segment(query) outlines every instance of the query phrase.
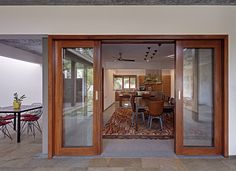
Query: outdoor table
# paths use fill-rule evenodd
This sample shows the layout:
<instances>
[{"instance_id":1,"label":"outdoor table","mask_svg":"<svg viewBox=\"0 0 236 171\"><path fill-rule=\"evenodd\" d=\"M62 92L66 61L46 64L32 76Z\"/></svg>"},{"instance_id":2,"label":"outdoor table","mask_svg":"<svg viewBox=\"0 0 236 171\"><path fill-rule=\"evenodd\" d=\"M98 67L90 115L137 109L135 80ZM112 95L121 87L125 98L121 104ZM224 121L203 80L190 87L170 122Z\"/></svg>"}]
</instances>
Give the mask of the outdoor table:
<instances>
[{"instance_id":1,"label":"outdoor table","mask_svg":"<svg viewBox=\"0 0 236 171\"><path fill-rule=\"evenodd\" d=\"M20 143L21 139L21 113L33 110L42 108L42 106L36 105L22 105L20 109L14 109L13 106L4 107L0 108L0 114L3 113L13 113L15 117L14 120L13 125L14 123L14 130L16 130L16 116L17 118L17 143Z\"/></svg>"}]
</instances>

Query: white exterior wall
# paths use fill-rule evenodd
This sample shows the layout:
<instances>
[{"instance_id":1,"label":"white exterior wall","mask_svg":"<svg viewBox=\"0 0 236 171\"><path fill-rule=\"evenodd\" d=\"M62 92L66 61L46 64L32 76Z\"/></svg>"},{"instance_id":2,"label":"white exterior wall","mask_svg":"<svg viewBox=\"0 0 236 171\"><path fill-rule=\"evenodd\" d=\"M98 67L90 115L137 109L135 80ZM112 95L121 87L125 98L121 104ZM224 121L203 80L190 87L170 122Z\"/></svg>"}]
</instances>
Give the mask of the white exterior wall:
<instances>
[{"instance_id":1,"label":"white exterior wall","mask_svg":"<svg viewBox=\"0 0 236 171\"><path fill-rule=\"evenodd\" d=\"M25 105L35 103L42 103L42 67L41 63L42 57L29 53L25 51L1 44L0 45L0 101L0 107L11 106L13 102L13 95L16 91L20 96L24 94L26 95L26 99L23 100L22 104ZM28 61L26 60L28 57Z\"/></svg>"},{"instance_id":2,"label":"white exterior wall","mask_svg":"<svg viewBox=\"0 0 236 171\"><path fill-rule=\"evenodd\" d=\"M229 155L236 155L236 134L234 134L234 130L236 130L236 124L234 124L236 120L236 79L234 75L236 71L236 21L235 23L236 10L236 6L79 6L75 7L71 6L60 6L54 7L36 6L18 7L0 6L0 21L1 25L0 34L74 34L78 35L111 34L145 34L150 35L155 34L159 35L170 34L229 34Z\"/></svg>"}]
</instances>

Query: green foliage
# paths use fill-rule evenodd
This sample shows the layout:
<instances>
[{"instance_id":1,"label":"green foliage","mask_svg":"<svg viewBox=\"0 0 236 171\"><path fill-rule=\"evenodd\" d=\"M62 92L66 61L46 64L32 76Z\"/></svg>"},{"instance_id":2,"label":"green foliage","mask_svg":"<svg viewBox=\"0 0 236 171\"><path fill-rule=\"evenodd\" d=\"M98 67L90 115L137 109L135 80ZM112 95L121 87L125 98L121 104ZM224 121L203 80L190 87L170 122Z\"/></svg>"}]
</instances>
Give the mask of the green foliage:
<instances>
[{"instance_id":1,"label":"green foliage","mask_svg":"<svg viewBox=\"0 0 236 171\"><path fill-rule=\"evenodd\" d=\"M22 100L27 97L25 95L20 96L22 97L18 97L18 93L16 93L18 92L14 93L14 100L18 102L24 101Z\"/></svg>"}]
</instances>

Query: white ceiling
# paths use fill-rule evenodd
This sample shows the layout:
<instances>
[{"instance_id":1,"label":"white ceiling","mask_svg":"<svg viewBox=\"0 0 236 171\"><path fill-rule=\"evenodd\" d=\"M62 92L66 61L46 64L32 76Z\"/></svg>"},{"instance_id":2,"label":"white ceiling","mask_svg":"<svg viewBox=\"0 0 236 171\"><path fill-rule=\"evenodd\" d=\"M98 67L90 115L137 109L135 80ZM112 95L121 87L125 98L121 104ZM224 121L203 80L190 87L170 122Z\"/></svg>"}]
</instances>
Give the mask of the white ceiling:
<instances>
[{"instance_id":1,"label":"white ceiling","mask_svg":"<svg viewBox=\"0 0 236 171\"><path fill-rule=\"evenodd\" d=\"M102 54L103 64L105 68L124 68L122 69L129 68L143 68L145 69L156 67L156 69L173 69L174 67L174 58L172 58L167 56L174 55L175 49L175 44L173 43L162 43L160 47L158 43L146 44L136 44L119 44L115 43L117 44L103 44L102 47ZM151 47L149 54L151 54L155 53L154 50L158 50L156 54L150 62L146 62L144 59L147 51L149 51L147 47ZM115 58L119 57L119 56L120 51L122 54L122 58L129 59L133 59L136 61L134 62L125 62L115 61Z\"/></svg>"}]
</instances>

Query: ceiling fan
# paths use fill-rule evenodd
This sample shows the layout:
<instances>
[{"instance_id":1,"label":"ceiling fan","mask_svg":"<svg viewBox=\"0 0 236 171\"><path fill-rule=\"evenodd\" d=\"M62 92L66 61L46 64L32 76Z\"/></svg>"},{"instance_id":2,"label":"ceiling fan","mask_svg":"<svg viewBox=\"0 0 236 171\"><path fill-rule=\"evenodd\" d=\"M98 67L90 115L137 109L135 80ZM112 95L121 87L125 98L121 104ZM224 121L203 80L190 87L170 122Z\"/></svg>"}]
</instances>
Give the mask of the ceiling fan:
<instances>
[{"instance_id":1,"label":"ceiling fan","mask_svg":"<svg viewBox=\"0 0 236 171\"><path fill-rule=\"evenodd\" d=\"M135 62L135 60L133 59L127 59L122 57L122 53L120 52L118 57L112 57L114 58L118 61L124 61L131 62Z\"/></svg>"}]
</instances>

